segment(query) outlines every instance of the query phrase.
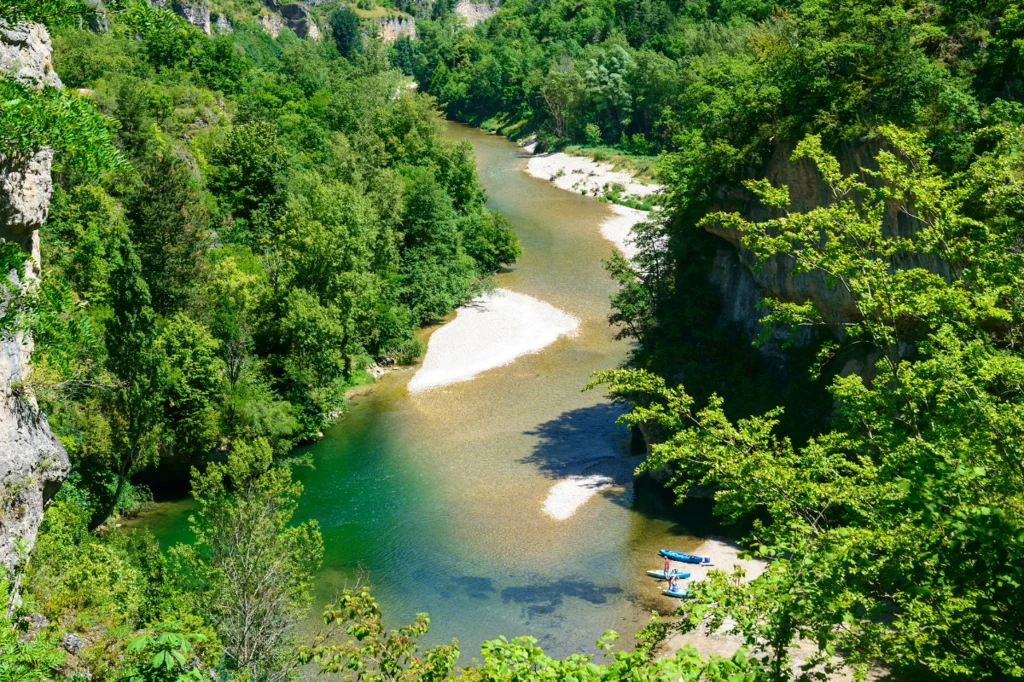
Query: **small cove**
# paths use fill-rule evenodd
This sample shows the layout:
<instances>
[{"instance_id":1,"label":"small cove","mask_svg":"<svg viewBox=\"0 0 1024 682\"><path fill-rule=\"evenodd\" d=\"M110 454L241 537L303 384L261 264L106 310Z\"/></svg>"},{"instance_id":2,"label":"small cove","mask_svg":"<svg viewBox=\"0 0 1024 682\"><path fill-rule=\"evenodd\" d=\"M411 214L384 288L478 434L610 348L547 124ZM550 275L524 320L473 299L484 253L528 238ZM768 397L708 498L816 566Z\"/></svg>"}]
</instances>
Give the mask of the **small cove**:
<instances>
[{"instance_id":1,"label":"small cove","mask_svg":"<svg viewBox=\"0 0 1024 682\"><path fill-rule=\"evenodd\" d=\"M505 139L453 123L446 123L447 137L472 143L489 206L507 216L520 237L525 254L514 269L497 275L498 286L542 300L580 320L578 334L462 383L412 394L406 389L415 369L393 371L381 379L370 394L354 399L351 412L332 427L321 442L303 449L315 466L295 469L306 490L296 517L317 519L324 535L325 559L318 581L317 606L357 579L371 584L392 627L407 622L418 612L430 613L431 627L426 644L460 640L463 665L478 655L480 642L499 636L534 635L550 655L594 651L594 641L608 628L621 633L620 646L631 647L633 635L648 622L652 610L668 611L673 604L643 572L658 565L657 548L693 549L699 541L685 534L683 512L664 504L653 487L631 484L628 430L613 423L620 410L599 391L581 392L591 372L620 365L629 350L606 321L614 285L601 266L614 247L600 236L599 224L610 214L609 206L525 174L526 152ZM558 521L543 511L551 486L571 476L608 476L621 484L602 488L566 518ZM160 505L142 519L166 543L186 539L187 502Z\"/></svg>"}]
</instances>

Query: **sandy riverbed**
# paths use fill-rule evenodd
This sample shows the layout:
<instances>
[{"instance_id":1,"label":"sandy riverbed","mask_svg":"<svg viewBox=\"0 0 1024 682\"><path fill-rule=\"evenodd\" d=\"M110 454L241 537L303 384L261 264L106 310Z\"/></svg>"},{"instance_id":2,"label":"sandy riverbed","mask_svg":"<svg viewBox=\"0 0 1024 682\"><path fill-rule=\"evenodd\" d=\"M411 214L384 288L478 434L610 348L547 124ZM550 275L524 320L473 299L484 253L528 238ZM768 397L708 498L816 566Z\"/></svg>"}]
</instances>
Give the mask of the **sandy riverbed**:
<instances>
[{"instance_id":1,"label":"sandy riverbed","mask_svg":"<svg viewBox=\"0 0 1024 682\"><path fill-rule=\"evenodd\" d=\"M579 325L579 320L547 303L526 295L503 289L497 289L491 294L482 296L459 308L455 319L439 329L431 336L423 363L408 385L408 390L413 393L469 380L484 371L508 364L521 356L541 350L563 336L574 335Z\"/></svg>"}]
</instances>

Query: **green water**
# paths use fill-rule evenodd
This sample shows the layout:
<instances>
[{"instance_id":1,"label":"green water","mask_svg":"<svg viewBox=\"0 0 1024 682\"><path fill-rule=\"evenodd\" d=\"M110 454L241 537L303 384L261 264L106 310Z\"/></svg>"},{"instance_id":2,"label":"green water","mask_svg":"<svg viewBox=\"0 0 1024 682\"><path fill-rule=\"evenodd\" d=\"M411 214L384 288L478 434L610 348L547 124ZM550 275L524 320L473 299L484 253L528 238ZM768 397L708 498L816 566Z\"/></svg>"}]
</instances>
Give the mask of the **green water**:
<instances>
[{"instance_id":1,"label":"green water","mask_svg":"<svg viewBox=\"0 0 1024 682\"><path fill-rule=\"evenodd\" d=\"M629 432L613 423L620 410L598 392L580 392L592 371L620 365L629 348L606 322L613 285L599 262L613 252L597 227L609 213L608 206L525 175L526 154L507 140L449 123L448 136L472 142L490 207L504 213L518 232L525 253L513 271L497 275L500 286L539 298L580 318L580 334L464 383L410 396L405 387L416 368L386 374L369 395L354 400L352 410L308 450L315 467L296 470L306 489L297 516L319 520L327 551L317 587L319 603L360 579L370 582L391 624L396 626L423 611L432 616L428 644L458 638L467 664L487 638L532 634L551 655L594 651L594 641L607 629L618 630L626 647L654 610L666 612L673 605L642 572L661 565L655 553L660 546L691 549L697 542L685 534L680 515L645 488L637 492L630 483L599 493L565 521L554 520L541 511L551 485L564 476L590 473L629 456ZM143 521L167 541L182 539L187 503L154 509Z\"/></svg>"}]
</instances>

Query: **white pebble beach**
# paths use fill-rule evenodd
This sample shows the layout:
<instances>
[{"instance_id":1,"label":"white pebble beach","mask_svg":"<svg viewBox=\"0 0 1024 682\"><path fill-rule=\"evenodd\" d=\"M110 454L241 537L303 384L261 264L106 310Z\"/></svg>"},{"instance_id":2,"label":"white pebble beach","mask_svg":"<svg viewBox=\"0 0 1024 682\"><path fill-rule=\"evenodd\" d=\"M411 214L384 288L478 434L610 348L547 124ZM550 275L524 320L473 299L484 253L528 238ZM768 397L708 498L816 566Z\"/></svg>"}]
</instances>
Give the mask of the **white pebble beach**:
<instances>
[{"instance_id":1,"label":"white pebble beach","mask_svg":"<svg viewBox=\"0 0 1024 682\"><path fill-rule=\"evenodd\" d=\"M640 183L630 172L614 170L612 165L584 157L579 157L559 152L533 155L527 162L527 173L534 177L551 181L558 187L565 190L597 197L603 195L605 185L621 185L624 189L621 195L642 198L662 190L660 185ZM603 237L614 244L621 253L628 258L633 258L637 251L631 236L632 226L648 219L648 212L616 204L609 204L614 214L600 225L600 231ZM527 145L526 150L531 151L531 147Z\"/></svg>"},{"instance_id":2,"label":"white pebble beach","mask_svg":"<svg viewBox=\"0 0 1024 682\"><path fill-rule=\"evenodd\" d=\"M615 482L610 477L599 475L590 476L573 476L562 480L552 486L543 506L544 513L556 520L565 520L569 518L595 494L612 486Z\"/></svg>"},{"instance_id":3,"label":"white pebble beach","mask_svg":"<svg viewBox=\"0 0 1024 682\"><path fill-rule=\"evenodd\" d=\"M579 325L579 320L569 314L533 297L503 289L497 289L492 293L478 298L459 308L455 319L439 329L431 336L423 363L408 385L408 390L413 393L466 381L485 371L511 363L518 357L541 350L563 336L573 336Z\"/></svg>"}]
</instances>

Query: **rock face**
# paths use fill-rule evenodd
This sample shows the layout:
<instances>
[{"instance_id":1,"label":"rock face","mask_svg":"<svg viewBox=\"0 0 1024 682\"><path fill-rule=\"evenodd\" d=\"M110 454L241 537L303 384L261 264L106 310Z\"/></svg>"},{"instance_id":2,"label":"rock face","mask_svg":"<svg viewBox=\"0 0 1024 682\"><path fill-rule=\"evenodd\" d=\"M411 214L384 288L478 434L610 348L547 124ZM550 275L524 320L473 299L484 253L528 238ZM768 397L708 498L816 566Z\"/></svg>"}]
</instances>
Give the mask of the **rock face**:
<instances>
[{"instance_id":1,"label":"rock face","mask_svg":"<svg viewBox=\"0 0 1024 682\"><path fill-rule=\"evenodd\" d=\"M411 18L391 18L386 20L381 20L378 35L382 42L389 44L393 43L401 36L406 35L412 40L416 39L416 33L415 20Z\"/></svg>"},{"instance_id":2,"label":"rock face","mask_svg":"<svg viewBox=\"0 0 1024 682\"><path fill-rule=\"evenodd\" d=\"M480 2L473 2L470 0L459 0L454 8L454 12L465 20L468 27L472 27L490 18L496 14L499 8L497 0Z\"/></svg>"},{"instance_id":3,"label":"rock face","mask_svg":"<svg viewBox=\"0 0 1024 682\"><path fill-rule=\"evenodd\" d=\"M173 11L184 19L188 23L200 29L207 35L212 35L211 29L209 4L208 0L174 0L172 4Z\"/></svg>"},{"instance_id":4,"label":"rock face","mask_svg":"<svg viewBox=\"0 0 1024 682\"><path fill-rule=\"evenodd\" d=\"M70 467L66 452L51 431L34 398L18 387L28 376L32 340L26 333L0 336L0 562L11 571L22 561L17 545L24 543L24 549L32 548L45 504L66 476ZM0 239L18 243L31 255L20 283L15 270L4 274L27 288L33 286L38 277L40 258L38 229L47 218L52 186L50 171L52 154L48 149L22 157L0 157ZM42 25L0 25L0 68L15 75L18 80L34 87L61 87L61 82L52 68L50 38Z\"/></svg>"},{"instance_id":5,"label":"rock face","mask_svg":"<svg viewBox=\"0 0 1024 682\"><path fill-rule=\"evenodd\" d=\"M841 338L840 323L855 319L857 314L852 297L843 289L829 287L823 274L816 272L791 276L793 261L789 256L777 256L755 268L756 258L744 245L736 231L712 224L705 229L729 243L716 256L714 266L709 274L710 280L723 294L722 322L737 323L756 334L761 313L753 307L766 296L792 302L814 301L825 322L831 325L837 336ZM773 186L788 186L792 211L806 211L831 202L831 192L810 160L789 161L796 144L784 144L776 147L764 168L750 177L766 177ZM781 212L764 205L745 188L735 186L719 189L709 211L738 212L748 220L759 222L781 216ZM863 169L878 170L875 157L882 147L876 140L844 144L837 155L843 174L849 174ZM945 263L930 255L914 254L892 264L899 268L919 267L948 278L949 270ZM883 220L885 229L892 233L909 236L913 229L911 220L893 206L887 206Z\"/></svg>"},{"instance_id":6,"label":"rock face","mask_svg":"<svg viewBox=\"0 0 1024 682\"><path fill-rule=\"evenodd\" d=\"M102 0L88 0L87 4L95 12L90 18L90 28L94 31L100 32L109 30L109 23L105 6Z\"/></svg>"},{"instance_id":7,"label":"rock face","mask_svg":"<svg viewBox=\"0 0 1024 682\"><path fill-rule=\"evenodd\" d=\"M218 33L224 34L233 32L233 25L229 18L224 14L217 14L213 24L215 27Z\"/></svg>"},{"instance_id":8,"label":"rock face","mask_svg":"<svg viewBox=\"0 0 1024 682\"><path fill-rule=\"evenodd\" d=\"M285 24L301 38L310 38L314 40L320 40L320 32L306 5L298 2L294 2L281 6L280 13L284 20Z\"/></svg>"},{"instance_id":9,"label":"rock face","mask_svg":"<svg viewBox=\"0 0 1024 682\"><path fill-rule=\"evenodd\" d=\"M265 31L276 39L285 26L284 20L277 14L266 14L261 17L261 22Z\"/></svg>"},{"instance_id":10,"label":"rock face","mask_svg":"<svg viewBox=\"0 0 1024 682\"><path fill-rule=\"evenodd\" d=\"M190 24L200 29L207 35L212 35L211 29L209 0L146 0L150 5L164 9L170 9Z\"/></svg>"},{"instance_id":11,"label":"rock face","mask_svg":"<svg viewBox=\"0 0 1024 682\"><path fill-rule=\"evenodd\" d=\"M49 35L44 26L37 24L20 24L12 26L0 21L0 70L10 74L17 80L27 84L38 86L62 87L62 83L54 70L52 62L52 48Z\"/></svg>"},{"instance_id":12,"label":"rock face","mask_svg":"<svg viewBox=\"0 0 1024 682\"><path fill-rule=\"evenodd\" d=\"M299 38L309 38L320 41L321 33L306 4L299 2L294 2L281 5L275 0L264 0L263 5L273 13L263 15L260 20L266 31L276 38L285 27L290 28Z\"/></svg>"}]
</instances>

